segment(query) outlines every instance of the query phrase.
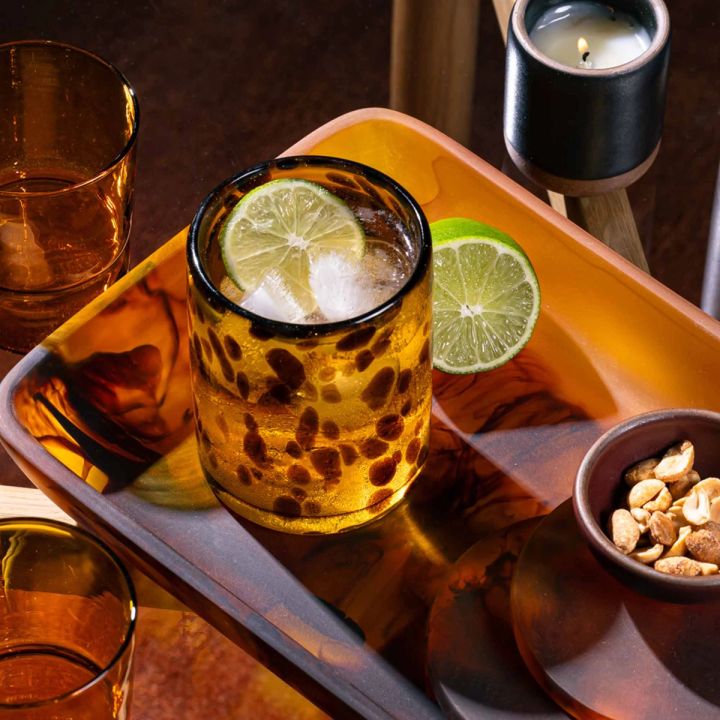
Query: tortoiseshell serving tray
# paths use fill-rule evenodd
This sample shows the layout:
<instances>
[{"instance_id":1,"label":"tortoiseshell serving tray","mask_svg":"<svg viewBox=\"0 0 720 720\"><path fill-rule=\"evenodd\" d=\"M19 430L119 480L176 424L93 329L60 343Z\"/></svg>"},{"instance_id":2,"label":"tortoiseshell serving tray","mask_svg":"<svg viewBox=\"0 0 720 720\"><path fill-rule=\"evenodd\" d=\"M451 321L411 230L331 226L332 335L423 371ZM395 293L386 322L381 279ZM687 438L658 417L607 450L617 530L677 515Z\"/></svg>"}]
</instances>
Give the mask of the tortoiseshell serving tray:
<instances>
[{"instance_id":1,"label":"tortoiseshell serving tray","mask_svg":"<svg viewBox=\"0 0 720 720\"><path fill-rule=\"evenodd\" d=\"M659 407L688 406L720 409L720 325L640 271L455 142L414 119L383 109L367 109L344 115L319 129L287 151L339 156L372 165L402 183L422 205L430 221L456 215L473 217L507 231L525 248L538 273L543 296L541 316L530 344L512 361L498 370L475 376L434 375L434 413L430 458L409 497L391 514L360 530L328 537L287 536L239 523L215 502L200 473L192 427L185 303L185 233L179 234L27 355L0 385L0 437L12 456L37 486L74 517L121 550L153 578L335 717L430 718L442 716L425 678L426 626L430 607L456 559L475 542L507 537L513 526L548 512L569 496L575 471L585 451L604 429L629 415ZM514 693L512 683L498 692Z\"/></svg>"}]
</instances>

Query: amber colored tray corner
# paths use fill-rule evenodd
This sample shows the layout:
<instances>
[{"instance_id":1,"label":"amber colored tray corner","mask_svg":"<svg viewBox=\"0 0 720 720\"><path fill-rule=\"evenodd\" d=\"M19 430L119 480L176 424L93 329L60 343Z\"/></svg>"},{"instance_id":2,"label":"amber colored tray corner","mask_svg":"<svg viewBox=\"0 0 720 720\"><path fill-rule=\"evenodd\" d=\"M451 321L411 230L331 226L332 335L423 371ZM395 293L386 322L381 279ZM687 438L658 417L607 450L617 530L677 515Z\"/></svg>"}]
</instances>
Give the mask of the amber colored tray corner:
<instances>
[{"instance_id":1,"label":"amber colored tray corner","mask_svg":"<svg viewBox=\"0 0 720 720\"><path fill-rule=\"evenodd\" d=\"M576 466L590 443L609 425L636 412L667 406L720 407L718 383L720 336L716 322L638 270L458 144L423 123L386 109L365 109L345 115L320 128L288 150L288 154L308 153L341 156L377 167L404 185L420 202L430 221L456 215L473 217L507 231L526 249L537 271L543 294L542 315L528 348L503 368L480 376L434 376L434 414L430 460L410 497L393 513L366 528L339 536L293 539L234 521L210 496L198 468L192 429L184 302L185 291L184 232L174 238L25 357L0 385L0 437L14 459L37 485L68 512L133 558L152 577L336 717L434 717L440 712L423 690L424 627L431 602L450 566L471 544L551 509L568 496Z\"/></svg>"}]
</instances>

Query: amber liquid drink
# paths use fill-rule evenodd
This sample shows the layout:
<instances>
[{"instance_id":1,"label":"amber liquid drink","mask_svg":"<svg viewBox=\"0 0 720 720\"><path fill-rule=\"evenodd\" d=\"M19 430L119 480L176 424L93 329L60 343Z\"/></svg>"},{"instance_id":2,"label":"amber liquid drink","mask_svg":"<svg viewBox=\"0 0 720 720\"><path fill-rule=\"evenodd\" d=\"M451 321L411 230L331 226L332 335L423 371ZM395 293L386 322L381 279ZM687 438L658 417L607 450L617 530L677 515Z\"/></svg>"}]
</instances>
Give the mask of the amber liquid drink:
<instances>
[{"instance_id":1,"label":"amber liquid drink","mask_svg":"<svg viewBox=\"0 0 720 720\"><path fill-rule=\"evenodd\" d=\"M125 79L112 65L81 49L46 41L26 41L0 45L0 249L0 347L19 352L27 351L111 284L126 270L128 262L128 237L131 219L138 113L136 97Z\"/></svg>"},{"instance_id":2,"label":"amber liquid drink","mask_svg":"<svg viewBox=\"0 0 720 720\"><path fill-rule=\"evenodd\" d=\"M89 174L57 167L22 171L24 177L18 178L18 168L0 173L0 326L2 330L0 346L19 350L28 349L107 288L128 268L127 224L120 215L126 211L113 178L100 180L85 187L78 187Z\"/></svg>"},{"instance_id":3,"label":"amber liquid drink","mask_svg":"<svg viewBox=\"0 0 720 720\"><path fill-rule=\"evenodd\" d=\"M133 586L125 570L110 550L85 532L64 524L27 518L0 520L0 715L0 720L125 720L129 717L133 636L137 606Z\"/></svg>"},{"instance_id":4,"label":"amber liquid drink","mask_svg":"<svg viewBox=\"0 0 720 720\"><path fill-rule=\"evenodd\" d=\"M70 649L39 645L26 645L0 653L0 718L31 720L114 720L122 716L117 714L112 682L94 682L92 688L85 691L82 703L68 701L68 709L59 711L51 706L54 699L70 694L95 680L102 673L102 669L86 658ZM50 703L50 708L17 707L17 706ZM12 710L7 709L3 712L3 705L16 707Z\"/></svg>"},{"instance_id":5,"label":"amber liquid drink","mask_svg":"<svg viewBox=\"0 0 720 720\"><path fill-rule=\"evenodd\" d=\"M228 181L206 200L192 226L189 241L190 286L189 297L195 407L200 460L217 498L238 515L273 528L295 533L336 532L366 523L394 507L403 497L427 458L431 394L431 277L429 229L419 207L402 188L378 172L349 162L327 158L287 158L252 169ZM386 285L383 301L358 315L327 322L320 311L300 322L285 322L256 314L243 306L244 299L227 279L217 237L233 205L250 189L277 178L301 178L321 185L349 205L362 225L366 239L363 272L374 292ZM340 283L329 290L342 293Z\"/></svg>"}]
</instances>

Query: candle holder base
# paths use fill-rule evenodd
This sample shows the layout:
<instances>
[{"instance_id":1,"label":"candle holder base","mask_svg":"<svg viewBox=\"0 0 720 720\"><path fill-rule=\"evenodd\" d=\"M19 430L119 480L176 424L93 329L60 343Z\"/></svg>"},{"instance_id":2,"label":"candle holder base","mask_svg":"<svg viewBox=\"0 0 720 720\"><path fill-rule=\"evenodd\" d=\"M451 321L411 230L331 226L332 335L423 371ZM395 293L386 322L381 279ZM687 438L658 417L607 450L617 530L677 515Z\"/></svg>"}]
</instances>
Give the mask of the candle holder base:
<instances>
[{"instance_id":1,"label":"candle holder base","mask_svg":"<svg viewBox=\"0 0 720 720\"><path fill-rule=\"evenodd\" d=\"M505 136L505 142L508 153L513 162L523 174L543 188L572 197L587 197L599 195L625 188L637 181L651 167L659 151L660 141L655 147L647 158L641 163L628 171L614 176L593 180L567 178L561 177L545 171L520 154Z\"/></svg>"}]
</instances>

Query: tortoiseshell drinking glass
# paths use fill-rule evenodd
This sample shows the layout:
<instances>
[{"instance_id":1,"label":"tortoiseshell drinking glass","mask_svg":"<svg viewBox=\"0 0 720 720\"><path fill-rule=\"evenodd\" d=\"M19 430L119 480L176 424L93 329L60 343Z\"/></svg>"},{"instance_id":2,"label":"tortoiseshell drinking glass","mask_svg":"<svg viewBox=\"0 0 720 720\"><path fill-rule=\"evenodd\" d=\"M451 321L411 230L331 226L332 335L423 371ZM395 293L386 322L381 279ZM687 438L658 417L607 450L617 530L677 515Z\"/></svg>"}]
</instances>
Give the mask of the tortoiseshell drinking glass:
<instances>
[{"instance_id":1,"label":"tortoiseshell drinking glass","mask_svg":"<svg viewBox=\"0 0 720 720\"><path fill-rule=\"evenodd\" d=\"M402 499L427 457L431 398L431 290L430 233L422 210L409 194L390 178L368 167L340 159L310 156L278 159L250 169L224 182L206 199L192 223L188 239L189 303L193 389L200 460L209 482L220 501L236 514L268 527L294 533L331 533L361 525L390 510ZM218 233L228 213L243 195L261 184L280 178L300 178L316 182L347 202L364 228L369 243L377 239L391 243L407 264L407 277L401 289L383 303L362 315L333 323L293 324L259 317L231 301L218 289L224 274L218 246Z\"/></svg>"},{"instance_id":2,"label":"tortoiseshell drinking glass","mask_svg":"<svg viewBox=\"0 0 720 720\"><path fill-rule=\"evenodd\" d=\"M129 716L133 643L137 606L133 584L122 564L106 546L84 531L62 523L30 518L0 520L0 720L125 720Z\"/></svg>"}]
</instances>

